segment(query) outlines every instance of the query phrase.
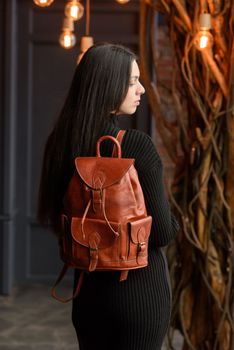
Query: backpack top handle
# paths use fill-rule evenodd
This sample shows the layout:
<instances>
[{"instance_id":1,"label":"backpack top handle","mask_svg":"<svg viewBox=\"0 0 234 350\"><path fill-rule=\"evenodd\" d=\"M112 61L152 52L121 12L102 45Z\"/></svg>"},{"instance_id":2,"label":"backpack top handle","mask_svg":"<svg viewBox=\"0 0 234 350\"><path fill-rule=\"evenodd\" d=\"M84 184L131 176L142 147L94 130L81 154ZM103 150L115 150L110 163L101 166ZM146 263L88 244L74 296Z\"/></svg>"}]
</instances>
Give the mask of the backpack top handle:
<instances>
[{"instance_id":1,"label":"backpack top handle","mask_svg":"<svg viewBox=\"0 0 234 350\"><path fill-rule=\"evenodd\" d=\"M98 141L97 142L96 147L96 151L97 157L101 157L100 152L100 146L101 142L102 142L107 139L111 140L112 141L113 141L117 148L117 157L120 158L122 157L121 147L119 141L114 137L109 135L105 135L101 137L100 137Z\"/></svg>"}]
</instances>

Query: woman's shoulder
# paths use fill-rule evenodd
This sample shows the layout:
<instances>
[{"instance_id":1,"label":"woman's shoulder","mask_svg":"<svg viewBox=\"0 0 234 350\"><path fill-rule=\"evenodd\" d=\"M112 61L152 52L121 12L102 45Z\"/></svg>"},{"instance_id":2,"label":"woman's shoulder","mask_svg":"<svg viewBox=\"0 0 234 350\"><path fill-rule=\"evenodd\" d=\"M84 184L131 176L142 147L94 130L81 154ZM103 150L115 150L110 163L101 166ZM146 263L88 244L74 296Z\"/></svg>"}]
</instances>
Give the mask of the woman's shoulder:
<instances>
[{"instance_id":1,"label":"woman's shoulder","mask_svg":"<svg viewBox=\"0 0 234 350\"><path fill-rule=\"evenodd\" d=\"M147 134L145 132L134 129L127 129L124 136L123 143L123 157L130 157L134 158L138 166L142 168L146 167L148 170L153 168L156 166L161 166L161 159L158 153L155 145L151 137Z\"/></svg>"},{"instance_id":2,"label":"woman's shoulder","mask_svg":"<svg viewBox=\"0 0 234 350\"><path fill-rule=\"evenodd\" d=\"M148 134L142 131L135 129L126 129L125 132L125 137L131 139L133 142L135 139L138 144L140 143L144 145L144 144L149 147L155 147L152 139Z\"/></svg>"}]
</instances>

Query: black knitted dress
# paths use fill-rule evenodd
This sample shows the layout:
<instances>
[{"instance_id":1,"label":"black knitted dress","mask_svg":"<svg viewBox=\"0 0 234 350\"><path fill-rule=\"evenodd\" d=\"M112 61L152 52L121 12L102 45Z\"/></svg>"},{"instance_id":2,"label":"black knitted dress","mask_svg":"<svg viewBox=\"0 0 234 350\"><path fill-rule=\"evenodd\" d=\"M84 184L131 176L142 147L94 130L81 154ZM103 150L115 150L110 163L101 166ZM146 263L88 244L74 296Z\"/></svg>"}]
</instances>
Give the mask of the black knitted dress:
<instances>
[{"instance_id":1,"label":"black knitted dress","mask_svg":"<svg viewBox=\"0 0 234 350\"><path fill-rule=\"evenodd\" d=\"M178 225L170 210L165 194L163 184L163 174L162 163L153 143L149 136L137 130L127 130L122 141L122 156L126 158L135 158L135 164L143 190L148 213L153 217L153 221L149 244L149 265L145 268L129 271L127 281L119 282L120 272L93 272L85 275L80 294L73 302L72 316L73 324L76 330L79 342L80 350L160 350L169 325L171 308L171 293L166 259L161 247L166 246L175 236L178 229ZM101 134L116 136L120 128L112 124L108 124ZM103 156L111 156L113 144L106 140L101 151ZM76 270L75 277L76 282L80 272Z\"/></svg>"}]
</instances>

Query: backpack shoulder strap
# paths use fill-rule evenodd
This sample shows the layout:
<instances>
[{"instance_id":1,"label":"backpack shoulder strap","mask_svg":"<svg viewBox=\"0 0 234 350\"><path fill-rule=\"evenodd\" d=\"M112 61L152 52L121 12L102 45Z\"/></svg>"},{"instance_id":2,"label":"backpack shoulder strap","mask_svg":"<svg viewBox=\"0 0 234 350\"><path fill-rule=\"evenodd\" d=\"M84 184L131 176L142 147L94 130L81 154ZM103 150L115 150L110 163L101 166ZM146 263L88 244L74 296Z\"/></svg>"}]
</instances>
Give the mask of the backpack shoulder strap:
<instances>
[{"instance_id":1,"label":"backpack shoulder strap","mask_svg":"<svg viewBox=\"0 0 234 350\"><path fill-rule=\"evenodd\" d=\"M65 263L64 263L63 267L54 285L51 290L51 296L55 299L63 303L66 303L74 299L79 295L84 276L84 271L81 271L80 274L79 279L77 283L76 289L74 291L72 296L67 298L62 297L57 295L56 290L56 288L61 281L65 275L69 267L69 265Z\"/></svg>"},{"instance_id":2,"label":"backpack shoulder strap","mask_svg":"<svg viewBox=\"0 0 234 350\"><path fill-rule=\"evenodd\" d=\"M123 137L126 131L127 130L120 130L117 135L116 138L117 140L120 144L121 145ZM114 145L112 153L112 157L117 157L117 147Z\"/></svg>"}]
</instances>

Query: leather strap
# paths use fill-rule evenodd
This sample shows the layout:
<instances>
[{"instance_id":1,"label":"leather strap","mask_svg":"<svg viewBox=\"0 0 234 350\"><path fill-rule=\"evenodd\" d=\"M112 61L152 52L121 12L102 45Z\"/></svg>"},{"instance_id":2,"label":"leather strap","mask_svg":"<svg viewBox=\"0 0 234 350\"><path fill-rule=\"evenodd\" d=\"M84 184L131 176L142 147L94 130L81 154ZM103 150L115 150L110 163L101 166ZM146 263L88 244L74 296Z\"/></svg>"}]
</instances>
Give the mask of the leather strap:
<instances>
[{"instance_id":1,"label":"leather strap","mask_svg":"<svg viewBox=\"0 0 234 350\"><path fill-rule=\"evenodd\" d=\"M127 279L129 270L123 270L122 272L121 270L120 277L120 282L125 281Z\"/></svg>"},{"instance_id":2,"label":"leather strap","mask_svg":"<svg viewBox=\"0 0 234 350\"><path fill-rule=\"evenodd\" d=\"M57 295L56 288L57 286L61 281L65 275L69 267L66 263L65 263L54 285L51 290L51 296L55 299L63 303L66 303L72 300L78 296L80 292L80 291L84 276L84 271L81 271L78 282L77 283L76 289L72 296L66 299Z\"/></svg>"},{"instance_id":3,"label":"leather strap","mask_svg":"<svg viewBox=\"0 0 234 350\"><path fill-rule=\"evenodd\" d=\"M120 272L120 282L122 282L126 280L128 276L129 270L125 270ZM127 130L120 130L117 135L116 138L120 145L121 145L123 137L126 131ZM116 145L114 145L112 155L112 157L117 157L117 149Z\"/></svg>"},{"instance_id":4,"label":"leather strap","mask_svg":"<svg viewBox=\"0 0 234 350\"><path fill-rule=\"evenodd\" d=\"M90 235L89 239L89 243L90 257L89 271L94 271L96 268L98 261L99 248L99 244L101 239L100 234L99 236L98 232L94 232Z\"/></svg>"},{"instance_id":5,"label":"leather strap","mask_svg":"<svg viewBox=\"0 0 234 350\"><path fill-rule=\"evenodd\" d=\"M123 137L126 131L127 130L120 130L115 138L116 138L120 145L121 145ZM117 149L116 145L114 145L112 153L112 157L117 157L118 153L117 155Z\"/></svg>"}]
</instances>

